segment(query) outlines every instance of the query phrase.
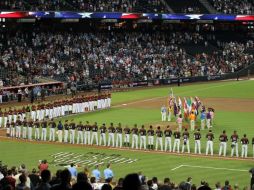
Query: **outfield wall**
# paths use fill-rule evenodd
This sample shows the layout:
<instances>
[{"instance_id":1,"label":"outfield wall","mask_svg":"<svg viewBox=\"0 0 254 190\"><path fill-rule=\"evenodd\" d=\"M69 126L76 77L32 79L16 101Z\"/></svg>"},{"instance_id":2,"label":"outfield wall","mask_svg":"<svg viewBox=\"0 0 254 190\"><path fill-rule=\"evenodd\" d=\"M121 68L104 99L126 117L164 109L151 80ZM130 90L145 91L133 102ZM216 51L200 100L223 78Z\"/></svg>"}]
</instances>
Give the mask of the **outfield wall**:
<instances>
[{"instance_id":1,"label":"outfield wall","mask_svg":"<svg viewBox=\"0 0 254 190\"><path fill-rule=\"evenodd\" d=\"M115 85L108 81L109 82L104 82L98 86L96 87L102 89L122 88L142 87L149 86L166 85L182 83L202 82L209 81L222 80L235 79L245 77L247 77L254 74L254 63L239 71L233 73L229 73L221 75L200 76L196 77L183 77L179 78L161 79L157 79L145 81L134 81L128 82L124 84L119 84ZM82 88L81 85L80 88Z\"/></svg>"}]
</instances>

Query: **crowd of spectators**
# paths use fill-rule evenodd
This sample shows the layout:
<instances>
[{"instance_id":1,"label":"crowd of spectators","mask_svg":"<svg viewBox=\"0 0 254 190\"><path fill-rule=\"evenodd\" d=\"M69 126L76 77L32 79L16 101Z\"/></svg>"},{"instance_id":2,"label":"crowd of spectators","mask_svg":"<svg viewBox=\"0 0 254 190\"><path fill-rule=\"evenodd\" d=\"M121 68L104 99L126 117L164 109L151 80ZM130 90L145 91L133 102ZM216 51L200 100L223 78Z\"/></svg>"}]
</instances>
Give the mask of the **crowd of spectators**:
<instances>
[{"instance_id":1,"label":"crowd of spectators","mask_svg":"<svg viewBox=\"0 0 254 190\"><path fill-rule=\"evenodd\" d=\"M112 1L104 0L95 0L97 1L91 0L36 0L38 1L30 0L4 0L0 2L0 10L11 10L44 11L57 11L62 10L60 11L73 10L78 11L78 10L82 11L97 12L155 12L159 13L163 12L167 12L167 8L163 4L161 0L110 0Z\"/></svg>"},{"instance_id":2,"label":"crowd of spectators","mask_svg":"<svg viewBox=\"0 0 254 190\"><path fill-rule=\"evenodd\" d=\"M140 172L131 174L128 174L125 178L121 178L117 181L113 177L104 178L97 178L101 174L97 165L90 175L89 169L85 167L84 171L78 173L76 167L72 164L66 169L58 170L55 175L48 170L48 166L41 168L39 164L39 172L34 168L31 173L23 163L20 167L13 167L9 168L6 166L0 166L0 190L69 190L113 190L169 190L207 190L211 189L207 182L203 181L198 185L192 184L192 178L188 177L185 182L184 180L178 184L173 182L170 178L166 177L163 182L160 182L157 177L153 177L149 179ZM215 183L216 190L225 190L223 189L232 190L237 190L240 188L236 183L233 187L227 179L223 185L219 182ZM107 166L104 172L105 177L109 174L113 174L111 169ZM253 168L249 171L253 176ZM243 188L248 189L247 186Z\"/></svg>"},{"instance_id":3,"label":"crowd of spectators","mask_svg":"<svg viewBox=\"0 0 254 190\"><path fill-rule=\"evenodd\" d=\"M226 14L253 14L254 12L254 5L253 1L249 0L240 0L242 1L236 0L212 0L210 1L214 8L219 12Z\"/></svg>"},{"instance_id":4,"label":"crowd of spectators","mask_svg":"<svg viewBox=\"0 0 254 190\"><path fill-rule=\"evenodd\" d=\"M2 43L0 47L0 67L8 68L17 73L23 73L26 80L30 77L43 76L69 82L74 81L80 82L84 81L91 80L95 83L102 81L123 81L160 79L173 78L180 76L185 77L222 74L236 71L253 62L253 55L244 52L247 49L253 47L253 41L224 43L218 41L218 47L223 51L215 51L210 54L206 53L198 54L194 56L188 55L182 45L187 44L192 44L194 49L196 44L207 45L211 35L202 35L198 32L165 32L161 31L153 32L134 32L108 31L97 33L53 32L27 33L17 32L14 36L4 35L0 36ZM14 82L18 82L14 74ZM9 81L9 84L16 84ZM213 35L212 39L216 38Z\"/></svg>"}]
</instances>

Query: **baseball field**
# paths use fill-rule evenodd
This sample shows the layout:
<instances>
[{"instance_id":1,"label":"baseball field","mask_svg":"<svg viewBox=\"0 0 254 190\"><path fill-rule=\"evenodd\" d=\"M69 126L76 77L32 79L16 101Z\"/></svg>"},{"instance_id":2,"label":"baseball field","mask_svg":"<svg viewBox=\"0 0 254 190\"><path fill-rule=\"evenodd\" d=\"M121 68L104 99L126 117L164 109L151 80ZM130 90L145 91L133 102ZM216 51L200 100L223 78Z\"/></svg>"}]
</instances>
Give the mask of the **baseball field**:
<instances>
[{"instance_id":1,"label":"baseball field","mask_svg":"<svg viewBox=\"0 0 254 190\"><path fill-rule=\"evenodd\" d=\"M162 181L164 177L168 177L173 181L178 183L187 179L190 175L193 179L193 183L198 185L201 179L207 181L212 188L217 181L223 183L227 178L231 183L231 185L238 184L240 187L249 186L250 177L248 170L254 166L253 152L251 140L254 135L254 80L244 80L242 81L232 81L201 83L185 85L178 87L172 87L175 96L186 97L193 97L198 96L207 107L213 107L215 110L215 118L213 127L213 131L215 135L214 148L214 156L204 156L206 141L205 136L207 129L202 132L201 146L202 148L202 155L186 154L176 154L157 151L147 151L127 149L118 149L102 147L41 142L29 142L0 138L0 160L10 166L25 163L29 169L36 168L39 160L47 159L50 165L50 169L54 171L72 162L79 163L81 171L85 165L91 170L95 164L101 163L101 171L105 168L106 163L111 162L116 178L123 177L128 173L141 171L146 176L150 178L156 176ZM116 124L121 122L123 126L127 124L131 127L136 123L140 126L141 124L157 126L159 125L163 127L169 124L174 128L177 124L174 122L161 122L160 107L166 103L170 90L170 86L142 89L123 92L114 92L112 95L112 109L68 117L69 119L73 118L76 122L83 121L98 122L99 126L103 123L109 124L111 122ZM240 138L246 133L250 141L248 148L248 159L234 158L230 158L230 142L228 142L227 151L227 157L218 157L219 141L219 135L224 129L230 137L232 133L236 129ZM192 133L191 131L190 145L192 154L194 151L194 142ZM241 156L241 146L239 143L239 153ZM183 124L188 127L188 122Z\"/></svg>"}]
</instances>

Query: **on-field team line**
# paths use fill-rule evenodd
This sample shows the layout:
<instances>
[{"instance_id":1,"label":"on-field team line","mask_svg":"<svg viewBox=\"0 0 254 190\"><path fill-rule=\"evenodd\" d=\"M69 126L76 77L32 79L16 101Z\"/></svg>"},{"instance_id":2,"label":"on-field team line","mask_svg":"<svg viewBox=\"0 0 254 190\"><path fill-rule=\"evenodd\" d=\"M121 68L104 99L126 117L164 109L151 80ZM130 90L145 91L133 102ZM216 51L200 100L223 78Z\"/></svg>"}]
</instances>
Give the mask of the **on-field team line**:
<instances>
[{"instance_id":1,"label":"on-field team line","mask_svg":"<svg viewBox=\"0 0 254 190\"><path fill-rule=\"evenodd\" d=\"M139 150L135 150L124 148L117 148L113 147L107 148L103 146L96 146L96 147L87 145L91 148L101 149L120 150L124 151L139 152L150 153L159 154L176 155L180 155L186 157L190 157L188 156L195 157L199 157L212 159L231 160L235 160L250 161L253 159L251 158L237 158L213 156L200 155L192 154L193 153L187 154L181 154L169 152L155 151ZM164 98L169 96L160 96L162 97L157 97L140 100L139 100L124 104L125 103L120 103L110 107L113 108L123 107L127 105L133 104L150 101ZM236 85L236 83L229 83L231 84L226 84L213 86L202 88L194 90L190 90L183 92L177 93L177 95L188 93L196 92L205 90L215 88L232 85ZM66 144L61 144L57 142L36 142L34 141L30 143L47 144L55 144L62 145L66 146ZM0 136L0 139L7 141L10 139L4 136ZM179 168L185 166L187 166L188 165L180 165ZM19 141L20 143L20 140L13 139L15 140L13 141ZM79 147L84 147L83 145ZM188 166L190 167L195 167L193 166ZM74 145L75 146L80 146L78 145ZM200 166L195 166L198 167L202 167ZM69 146L73 146L73 145L69 145ZM76 114L79 115L81 114ZM64 117L59 117L62 118Z\"/></svg>"}]
</instances>

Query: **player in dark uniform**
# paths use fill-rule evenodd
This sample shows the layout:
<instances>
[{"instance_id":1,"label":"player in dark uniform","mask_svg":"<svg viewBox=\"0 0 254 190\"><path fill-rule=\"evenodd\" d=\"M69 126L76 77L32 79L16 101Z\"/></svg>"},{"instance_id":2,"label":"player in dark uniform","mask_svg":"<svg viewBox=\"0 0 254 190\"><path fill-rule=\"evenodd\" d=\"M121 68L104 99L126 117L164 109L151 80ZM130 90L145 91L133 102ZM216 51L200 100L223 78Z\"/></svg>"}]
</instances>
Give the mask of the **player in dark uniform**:
<instances>
[{"instance_id":1,"label":"player in dark uniform","mask_svg":"<svg viewBox=\"0 0 254 190\"><path fill-rule=\"evenodd\" d=\"M77 136L78 134L77 139L77 144L79 144L79 142L83 143L83 128L84 128L82 124L82 122L81 120L77 126L77 134L78 132Z\"/></svg>"},{"instance_id":2,"label":"player in dark uniform","mask_svg":"<svg viewBox=\"0 0 254 190\"><path fill-rule=\"evenodd\" d=\"M173 151L174 153L177 147L177 153L179 153L180 147L180 142L181 132L180 134L178 127L174 133L173 132L174 139L175 137L174 142Z\"/></svg>"},{"instance_id":3,"label":"player in dark uniform","mask_svg":"<svg viewBox=\"0 0 254 190\"><path fill-rule=\"evenodd\" d=\"M68 120L66 120L64 126L64 143L68 143L68 137L69 129L69 125Z\"/></svg>"},{"instance_id":4,"label":"player in dark uniform","mask_svg":"<svg viewBox=\"0 0 254 190\"><path fill-rule=\"evenodd\" d=\"M144 126L143 124L140 130L139 129L140 139L140 149L142 149L142 145L145 151L146 149L146 128L145 130Z\"/></svg>"},{"instance_id":5,"label":"player in dark uniform","mask_svg":"<svg viewBox=\"0 0 254 190\"><path fill-rule=\"evenodd\" d=\"M11 137L10 136L11 125L8 119L6 124L7 132L6 133L7 137Z\"/></svg>"},{"instance_id":6,"label":"player in dark uniform","mask_svg":"<svg viewBox=\"0 0 254 190\"><path fill-rule=\"evenodd\" d=\"M111 141L112 141L112 147L114 147L115 143L114 138L115 134L114 136L115 130L115 129L113 125L113 123L111 123L109 128L108 129L109 136L108 139L108 146L110 146L111 145Z\"/></svg>"},{"instance_id":7,"label":"player in dark uniform","mask_svg":"<svg viewBox=\"0 0 254 190\"><path fill-rule=\"evenodd\" d=\"M134 126L131 131L132 133L132 149L134 149L134 146L137 150L138 148L138 131L137 124L134 124Z\"/></svg>"},{"instance_id":8,"label":"player in dark uniform","mask_svg":"<svg viewBox=\"0 0 254 190\"><path fill-rule=\"evenodd\" d=\"M213 145L214 133L213 135L212 130L209 130L209 131L206 136L207 140L206 150L206 154L207 156L210 148L211 155L213 155Z\"/></svg>"},{"instance_id":9,"label":"player in dark uniform","mask_svg":"<svg viewBox=\"0 0 254 190\"><path fill-rule=\"evenodd\" d=\"M160 128L160 126L158 126L156 132L156 148L154 149L158 150L158 146L160 146L161 150L162 151L163 151L163 147L162 142L163 133Z\"/></svg>"},{"instance_id":10,"label":"player in dark uniform","mask_svg":"<svg viewBox=\"0 0 254 190\"><path fill-rule=\"evenodd\" d=\"M42 130L41 139L42 141L46 141L47 135L47 122L44 118L42 122L41 121L41 126Z\"/></svg>"},{"instance_id":11,"label":"player in dark uniform","mask_svg":"<svg viewBox=\"0 0 254 190\"><path fill-rule=\"evenodd\" d=\"M196 129L198 130L194 133L195 145L194 153L196 154L198 154L196 153L201 154L201 141L200 143L201 136L200 129Z\"/></svg>"},{"instance_id":12,"label":"player in dark uniform","mask_svg":"<svg viewBox=\"0 0 254 190\"><path fill-rule=\"evenodd\" d=\"M91 135L91 132L92 128L87 120L85 127L85 131L84 142L84 144L88 143L86 144L91 144L91 137L90 139Z\"/></svg>"},{"instance_id":13,"label":"player in dark uniform","mask_svg":"<svg viewBox=\"0 0 254 190\"><path fill-rule=\"evenodd\" d=\"M122 127L120 122L118 125L118 127L116 127L116 135L117 133L116 138L116 147L118 147L118 143L120 148L122 147Z\"/></svg>"},{"instance_id":14,"label":"player in dark uniform","mask_svg":"<svg viewBox=\"0 0 254 190\"><path fill-rule=\"evenodd\" d=\"M69 126L70 126L70 144L75 144L75 137L76 125L72 119L71 122Z\"/></svg>"},{"instance_id":15,"label":"player in dark uniform","mask_svg":"<svg viewBox=\"0 0 254 190\"><path fill-rule=\"evenodd\" d=\"M169 152L173 151L172 150L171 140L172 132L169 125L168 125L166 129L164 130L165 142L165 151L169 150ZM169 146L169 149L168 148Z\"/></svg>"},{"instance_id":16,"label":"player in dark uniform","mask_svg":"<svg viewBox=\"0 0 254 190\"><path fill-rule=\"evenodd\" d=\"M124 129L124 136L125 134L124 139L124 146L126 147L130 147L130 129L126 124L126 127Z\"/></svg>"},{"instance_id":17,"label":"player in dark uniform","mask_svg":"<svg viewBox=\"0 0 254 190\"><path fill-rule=\"evenodd\" d=\"M185 128L183 133L182 134L183 142L182 149L182 153L184 153L185 149L185 145L187 148L187 152L190 153L189 138L189 133L187 129L188 128Z\"/></svg>"},{"instance_id":18,"label":"player in dark uniform","mask_svg":"<svg viewBox=\"0 0 254 190\"><path fill-rule=\"evenodd\" d=\"M220 142L219 156L221 156L223 150L224 150L223 154L224 158L226 156L227 142L228 140L225 129L222 134L221 134L219 138Z\"/></svg>"},{"instance_id":19,"label":"player in dark uniform","mask_svg":"<svg viewBox=\"0 0 254 190\"><path fill-rule=\"evenodd\" d=\"M56 124L53 118L52 118L50 122L49 123L50 132L49 137L49 141L51 141L55 142L55 134Z\"/></svg>"},{"instance_id":20,"label":"player in dark uniform","mask_svg":"<svg viewBox=\"0 0 254 190\"><path fill-rule=\"evenodd\" d=\"M253 158L254 156L254 136L252 139L252 144L253 154Z\"/></svg>"},{"instance_id":21,"label":"player in dark uniform","mask_svg":"<svg viewBox=\"0 0 254 190\"><path fill-rule=\"evenodd\" d=\"M22 138L25 139L27 138L27 133L28 123L26 118L25 117L22 123L23 124L22 133Z\"/></svg>"},{"instance_id":22,"label":"player in dark uniform","mask_svg":"<svg viewBox=\"0 0 254 190\"><path fill-rule=\"evenodd\" d=\"M33 120L31 119L28 123L28 140L30 140L31 142L32 138L33 127L34 125Z\"/></svg>"},{"instance_id":23,"label":"player in dark uniform","mask_svg":"<svg viewBox=\"0 0 254 190\"><path fill-rule=\"evenodd\" d=\"M34 121L35 133L35 140L38 140L39 142L40 138L40 123L37 118L35 122Z\"/></svg>"},{"instance_id":24,"label":"player in dark uniform","mask_svg":"<svg viewBox=\"0 0 254 190\"><path fill-rule=\"evenodd\" d=\"M98 128L97 123L96 121L92 127L92 133L91 144L93 144L94 139L95 139L97 147L99 145L98 140Z\"/></svg>"},{"instance_id":25,"label":"player in dark uniform","mask_svg":"<svg viewBox=\"0 0 254 190\"><path fill-rule=\"evenodd\" d=\"M248 148L249 141L247 137L246 138L246 134L245 133L242 139L241 138L242 150L241 156L243 159L243 157L247 158Z\"/></svg>"},{"instance_id":26,"label":"player in dark uniform","mask_svg":"<svg viewBox=\"0 0 254 190\"><path fill-rule=\"evenodd\" d=\"M103 140L104 144L103 142L104 145L102 146L106 146L106 133L107 129L105 123L103 123L103 124L100 128L100 140L99 144L101 147L102 143Z\"/></svg>"},{"instance_id":27,"label":"player in dark uniform","mask_svg":"<svg viewBox=\"0 0 254 190\"><path fill-rule=\"evenodd\" d=\"M231 157L233 157L234 153L234 149L236 152L236 157L238 157L239 156L238 151L238 138L239 138L237 133L238 132L234 131L230 138L231 140L231 144L232 142L231 147Z\"/></svg>"},{"instance_id":28,"label":"player in dark uniform","mask_svg":"<svg viewBox=\"0 0 254 190\"><path fill-rule=\"evenodd\" d=\"M152 125L151 124L147 132L148 136L148 148L149 150L153 150L154 148L154 135L155 133Z\"/></svg>"}]
</instances>

